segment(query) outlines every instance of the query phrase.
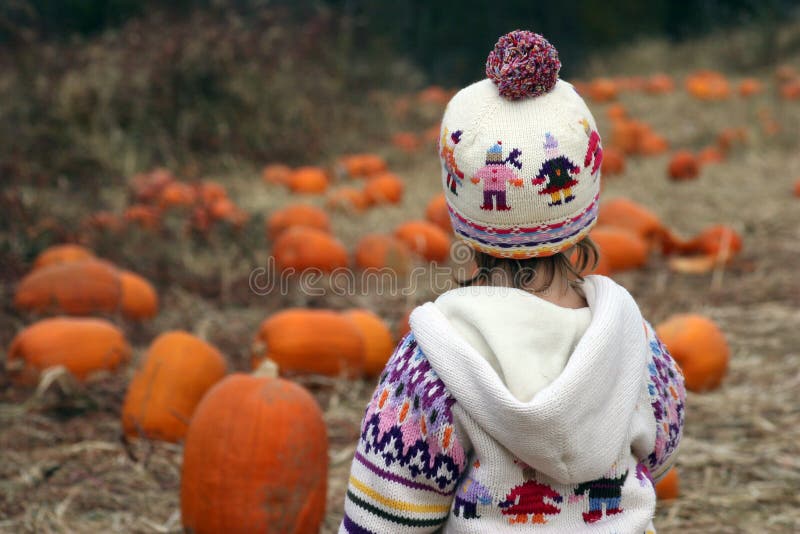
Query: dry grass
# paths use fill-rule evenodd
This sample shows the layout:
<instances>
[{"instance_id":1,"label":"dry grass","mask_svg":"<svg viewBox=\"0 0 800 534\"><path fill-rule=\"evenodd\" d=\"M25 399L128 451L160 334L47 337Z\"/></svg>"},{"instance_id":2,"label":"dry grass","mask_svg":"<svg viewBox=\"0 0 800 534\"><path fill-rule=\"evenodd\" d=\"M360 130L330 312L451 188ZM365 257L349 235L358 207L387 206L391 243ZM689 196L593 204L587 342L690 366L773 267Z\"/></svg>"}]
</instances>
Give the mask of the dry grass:
<instances>
[{"instance_id":1,"label":"dry grass","mask_svg":"<svg viewBox=\"0 0 800 534\"><path fill-rule=\"evenodd\" d=\"M800 153L797 145L800 105L780 103L770 94L751 100L705 104L692 101L681 91L663 98L627 94L621 99L633 116L648 121L677 147L699 148L710 142L722 127L748 126L751 141L720 165L707 167L696 182L674 184L665 178L666 156L631 160L624 176L607 180L605 196L627 195L649 206L678 231L689 235L714 222L731 224L744 235L744 252L727 270L707 275L670 274L662 260L654 257L646 269L617 277L634 295L648 318L655 323L676 312L699 311L719 322L732 347L731 369L722 387L714 392L688 395L687 425L678 463L683 491L679 500L658 506L656 525L665 533L800 532L800 348L800 200L791 197L791 184L800 174ZM179 532L180 446L142 443L127 445L120 440L119 407L132 367L120 375L102 377L85 388L65 396L55 388L36 399L0 378L0 532ZM379 299L369 296L348 301L327 297L310 302L297 295L253 297L240 284L255 265L249 260L234 262L226 259L222 247L211 252L186 248L183 263L190 269L213 274L225 271L226 289L209 297L177 285L162 292L163 310L156 320L140 327L125 325L139 352L156 333L169 328L194 329L225 351L235 369L246 369L249 342L260 320L273 310L291 304L372 307L394 324L412 304L431 298L431 290L423 288L411 299ZM331 441L328 513L322 532L335 532L340 518L347 475L362 413L374 386L370 381L305 380L324 408ZM349 245L366 232L390 229L400 221L423 216L425 203L439 189L438 170L432 149L418 156L403 159L394 153L393 167L408 183L404 204L358 217L334 215L334 231ZM226 181L234 198L258 219L289 199L286 193L262 185L253 169L244 169ZM758 127L757 114L762 107L772 110L785 132L769 138ZM23 318L6 309L2 316L3 342L23 324ZM268 252L264 243L253 243L252 257L262 261ZM593 106L605 132L604 106ZM112 188L105 195L113 198L120 190ZM53 203L54 211L68 208Z\"/></svg>"}]
</instances>

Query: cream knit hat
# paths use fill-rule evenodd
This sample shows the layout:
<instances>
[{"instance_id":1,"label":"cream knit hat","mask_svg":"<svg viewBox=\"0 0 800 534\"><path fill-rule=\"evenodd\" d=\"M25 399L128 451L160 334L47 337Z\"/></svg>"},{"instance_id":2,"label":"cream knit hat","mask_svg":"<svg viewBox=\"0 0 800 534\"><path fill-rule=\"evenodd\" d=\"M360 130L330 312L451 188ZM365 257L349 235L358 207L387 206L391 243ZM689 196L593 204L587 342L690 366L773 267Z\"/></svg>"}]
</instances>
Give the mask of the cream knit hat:
<instances>
[{"instance_id":1,"label":"cream knit hat","mask_svg":"<svg viewBox=\"0 0 800 534\"><path fill-rule=\"evenodd\" d=\"M442 164L442 180L454 230L457 236L479 251L498 257L524 258L550 256L569 248L587 235L597 216L602 148L594 119L586 104L570 84L557 78L560 65L556 49L540 35L525 31L514 31L500 38L487 60L486 71L488 78L462 89L449 102L442 121L439 151Z\"/></svg>"}]
</instances>

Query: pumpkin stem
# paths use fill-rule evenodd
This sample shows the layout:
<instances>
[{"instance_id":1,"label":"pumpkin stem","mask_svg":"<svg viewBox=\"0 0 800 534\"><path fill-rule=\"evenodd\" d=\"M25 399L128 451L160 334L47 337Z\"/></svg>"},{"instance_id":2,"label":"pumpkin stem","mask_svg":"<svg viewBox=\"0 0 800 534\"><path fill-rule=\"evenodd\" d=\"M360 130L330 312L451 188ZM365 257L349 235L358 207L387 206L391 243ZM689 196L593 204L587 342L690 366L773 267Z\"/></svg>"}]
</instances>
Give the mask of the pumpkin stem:
<instances>
[{"instance_id":1,"label":"pumpkin stem","mask_svg":"<svg viewBox=\"0 0 800 534\"><path fill-rule=\"evenodd\" d=\"M268 358L265 358L258 366L253 372L252 375L256 377L266 377L277 378L279 369L278 365L275 361Z\"/></svg>"}]
</instances>

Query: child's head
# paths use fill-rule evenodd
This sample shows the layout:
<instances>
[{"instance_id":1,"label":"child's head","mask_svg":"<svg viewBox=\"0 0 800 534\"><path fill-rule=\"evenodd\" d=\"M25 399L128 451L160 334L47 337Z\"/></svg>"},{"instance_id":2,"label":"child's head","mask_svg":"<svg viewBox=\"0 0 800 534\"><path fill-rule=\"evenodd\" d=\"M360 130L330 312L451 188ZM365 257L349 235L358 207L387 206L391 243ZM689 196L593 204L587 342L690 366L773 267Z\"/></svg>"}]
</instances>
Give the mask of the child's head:
<instances>
[{"instance_id":1,"label":"child's head","mask_svg":"<svg viewBox=\"0 0 800 534\"><path fill-rule=\"evenodd\" d=\"M515 31L501 37L487 59L486 72L488 78L462 89L450 101L443 117L439 151L442 163L442 178L453 228L457 236L475 249L479 268L502 268L512 273L544 271L546 286L558 274L577 276L596 261L596 248L586 238L597 217L602 149L594 118L582 99L570 84L558 78L560 63L556 49L540 35L524 31ZM565 255L577 246L575 265Z\"/></svg>"}]
</instances>

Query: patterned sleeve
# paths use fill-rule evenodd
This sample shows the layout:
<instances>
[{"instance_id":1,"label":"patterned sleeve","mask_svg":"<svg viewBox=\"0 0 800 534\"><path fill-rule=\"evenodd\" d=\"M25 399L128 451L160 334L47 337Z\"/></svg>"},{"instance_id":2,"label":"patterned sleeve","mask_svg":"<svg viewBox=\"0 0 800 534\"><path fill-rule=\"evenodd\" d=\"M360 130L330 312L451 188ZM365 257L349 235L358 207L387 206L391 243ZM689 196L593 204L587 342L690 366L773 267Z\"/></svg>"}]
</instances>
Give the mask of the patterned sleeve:
<instances>
[{"instance_id":1,"label":"patterned sleeve","mask_svg":"<svg viewBox=\"0 0 800 534\"><path fill-rule=\"evenodd\" d=\"M434 532L447 520L458 480L465 468L466 456L451 409L455 402L422 353L412 334L408 334L400 343L389 360L366 411L351 470L345 502L345 514L338 533L415 533Z\"/></svg>"},{"instance_id":2,"label":"patterned sleeve","mask_svg":"<svg viewBox=\"0 0 800 534\"><path fill-rule=\"evenodd\" d=\"M648 378L647 389L656 424L655 447L643 461L654 481L658 481L667 473L674 463L684 424L684 410L686 394L682 372L658 337L650 324L645 324L649 346L648 361Z\"/></svg>"}]
</instances>

